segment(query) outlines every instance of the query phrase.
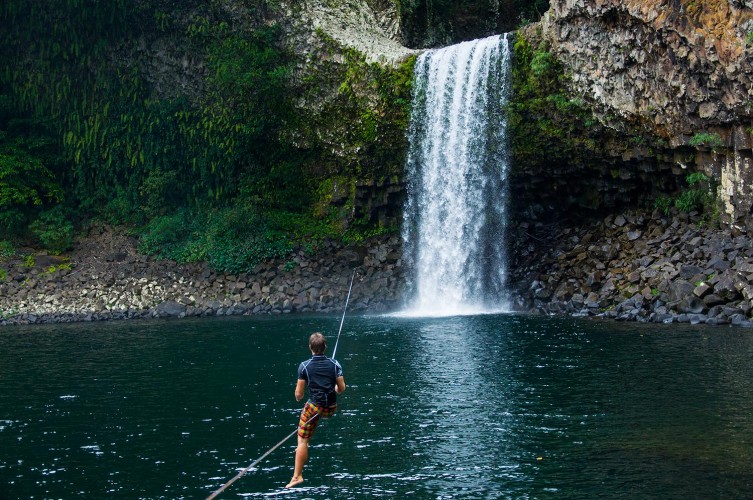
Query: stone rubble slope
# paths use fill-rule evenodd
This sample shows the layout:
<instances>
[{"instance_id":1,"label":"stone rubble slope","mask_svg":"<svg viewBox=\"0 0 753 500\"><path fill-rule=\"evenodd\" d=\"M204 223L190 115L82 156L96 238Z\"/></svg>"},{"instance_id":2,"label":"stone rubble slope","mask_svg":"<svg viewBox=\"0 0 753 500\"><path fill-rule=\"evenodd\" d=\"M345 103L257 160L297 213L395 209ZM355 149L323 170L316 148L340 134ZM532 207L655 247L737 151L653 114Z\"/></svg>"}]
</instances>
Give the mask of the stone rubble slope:
<instances>
[{"instance_id":1,"label":"stone rubble slope","mask_svg":"<svg viewBox=\"0 0 753 500\"><path fill-rule=\"evenodd\" d=\"M549 241L556 242L552 248L541 248L528 254L517 273L522 285L518 301L534 311L550 314L569 314L645 322L725 324L753 326L750 320L753 303L753 246L750 239L744 236L733 237L728 231L701 227L698 214L665 216L656 211L652 213L636 211L616 216L611 215L591 226L563 229ZM516 229L519 238L526 238L532 229L525 223Z\"/></svg>"},{"instance_id":2,"label":"stone rubble slope","mask_svg":"<svg viewBox=\"0 0 753 500\"><path fill-rule=\"evenodd\" d=\"M358 267L349 309L382 312L396 307L403 287L402 264L399 257L399 238L395 236L372 239L362 247L348 248L339 243L325 241L315 254L298 250L292 256L258 265L252 273L232 275L215 272L203 264L179 264L138 254L135 238L105 230L100 234L84 239L70 256L70 269L60 268L61 259L37 255L34 268L27 267L22 258L0 264L9 274L0 284L0 324L25 324L163 317L179 317L268 313L316 312L329 313L342 311L353 270Z\"/></svg>"}]
</instances>

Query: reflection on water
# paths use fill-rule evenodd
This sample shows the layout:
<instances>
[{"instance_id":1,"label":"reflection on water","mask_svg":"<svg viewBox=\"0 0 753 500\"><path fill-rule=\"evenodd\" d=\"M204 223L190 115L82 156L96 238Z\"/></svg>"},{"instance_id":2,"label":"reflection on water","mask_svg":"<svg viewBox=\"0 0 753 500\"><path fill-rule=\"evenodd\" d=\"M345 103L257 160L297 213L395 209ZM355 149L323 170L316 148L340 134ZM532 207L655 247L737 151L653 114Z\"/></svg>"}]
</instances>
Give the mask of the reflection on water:
<instances>
[{"instance_id":1,"label":"reflection on water","mask_svg":"<svg viewBox=\"0 0 753 500\"><path fill-rule=\"evenodd\" d=\"M745 498L753 496L753 336L748 330L634 325L508 315L422 319L379 317L348 317L338 351L348 386L337 415L320 426L313 441L304 487L292 492L281 490L291 473L294 439L272 454L223 495L347 498L416 496L426 498L679 498ZM306 337L314 329L336 334L340 318L291 316L11 328L0 330L0 498L56 497L199 498L210 493L292 431L301 405L292 398L297 364L307 356Z\"/></svg>"}]
</instances>

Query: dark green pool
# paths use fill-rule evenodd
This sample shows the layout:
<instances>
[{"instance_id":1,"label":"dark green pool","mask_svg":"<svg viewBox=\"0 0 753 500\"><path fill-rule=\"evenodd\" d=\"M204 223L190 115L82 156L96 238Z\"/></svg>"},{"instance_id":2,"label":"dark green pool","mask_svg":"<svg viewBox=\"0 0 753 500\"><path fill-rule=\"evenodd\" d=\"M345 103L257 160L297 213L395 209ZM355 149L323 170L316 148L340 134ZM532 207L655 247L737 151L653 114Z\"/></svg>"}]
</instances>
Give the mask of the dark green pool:
<instances>
[{"instance_id":1,"label":"dark green pool","mask_svg":"<svg viewBox=\"0 0 753 500\"><path fill-rule=\"evenodd\" d=\"M436 319L347 317L338 352L348 386L339 414L321 425L314 439L303 487L291 492L281 490L291 475L295 441L291 439L220 497L280 495L291 498L353 498L413 496L423 498L753 498L753 330L645 325L501 315ZM204 498L293 430L301 404L293 399L296 365L307 356L306 337L314 329L336 334L340 317L279 317L92 324L0 329L0 498Z\"/></svg>"}]
</instances>

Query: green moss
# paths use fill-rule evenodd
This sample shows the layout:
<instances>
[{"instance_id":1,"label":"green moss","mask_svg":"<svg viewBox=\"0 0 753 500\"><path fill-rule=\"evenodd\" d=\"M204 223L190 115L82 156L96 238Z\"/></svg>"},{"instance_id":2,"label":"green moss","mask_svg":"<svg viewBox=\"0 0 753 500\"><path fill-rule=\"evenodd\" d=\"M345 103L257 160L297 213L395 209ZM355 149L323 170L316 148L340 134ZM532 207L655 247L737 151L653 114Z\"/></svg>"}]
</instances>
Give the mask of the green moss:
<instances>
[{"instance_id":1,"label":"green moss","mask_svg":"<svg viewBox=\"0 0 753 500\"><path fill-rule=\"evenodd\" d=\"M70 272L73 268L72 264L68 261L57 265L53 265L48 267L44 272L44 274L52 274L59 271L66 271Z\"/></svg>"},{"instance_id":2,"label":"green moss","mask_svg":"<svg viewBox=\"0 0 753 500\"><path fill-rule=\"evenodd\" d=\"M316 191L316 196L317 202L314 208L314 214L319 217L323 217L327 215L330 208L337 205L349 205L352 209L353 200L355 193L355 187L353 179L345 176L332 176L321 180Z\"/></svg>"},{"instance_id":3,"label":"green moss","mask_svg":"<svg viewBox=\"0 0 753 500\"><path fill-rule=\"evenodd\" d=\"M363 54L351 48L344 47L323 32L318 32L320 60L311 62L306 71L308 78L298 90L307 102L321 101L323 96L327 99L311 113L306 108L298 110L304 114L297 123L296 131L312 149L320 150L318 169L323 176L344 174L357 179L382 178L401 173L408 143L405 136L410 116L411 91L415 58L411 58L396 68L368 62ZM345 58L343 62L333 61L337 55ZM337 148L333 156L333 147Z\"/></svg>"},{"instance_id":4,"label":"green moss","mask_svg":"<svg viewBox=\"0 0 753 500\"><path fill-rule=\"evenodd\" d=\"M330 221L334 218L342 218L339 226L350 227L356 225L352 219L356 184L373 184L401 176L407 150L406 133L410 117L411 94L415 57L409 58L396 68L367 61L364 55L351 48L344 47L323 32L318 32L318 57L313 59L305 69L306 78L297 89L302 101L319 105L300 107L298 119L290 132L305 149L307 158L302 168L308 175L307 185L312 196L312 213L317 217Z\"/></svg>"},{"instance_id":5,"label":"green moss","mask_svg":"<svg viewBox=\"0 0 753 500\"><path fill-rule=\"evenodd\" d=\"M583 102L570 96L566 90L568 80L560 63L550 51L546 42L531 42L520 34L515 37L513 48L513 92L507 108L511 130L511 148L514 166L521 169L536 168L553 162L566 163L583 161L597 145L592 136L599 133L598 123Z\"/></svg>"}]
</instances>

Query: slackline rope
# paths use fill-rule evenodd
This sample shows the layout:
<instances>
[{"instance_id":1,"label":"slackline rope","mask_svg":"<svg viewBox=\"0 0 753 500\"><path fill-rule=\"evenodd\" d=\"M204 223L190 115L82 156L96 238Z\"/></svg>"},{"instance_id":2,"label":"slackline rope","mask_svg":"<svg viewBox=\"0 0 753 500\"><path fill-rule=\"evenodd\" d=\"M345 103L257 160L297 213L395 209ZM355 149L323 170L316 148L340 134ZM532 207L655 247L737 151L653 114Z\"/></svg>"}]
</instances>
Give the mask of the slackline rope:
<instances>
[{"instance_id":1,"label":"slackline rope","mask_svg":"<svg viewBox=\"0 0 753 500\"><path fill-rule=\"evenodd\" d=\"M298 427L296 424L296 429L290 434L271 448L260 457L249 465L249 466L239 472L239 473L210 495L206 500L211 500L215 498L236 481L239 479L270 454L298 432ZM316 418L321 414L317 413L308 420L312 421Z\"/></svg>"},{"instance_id":2,"label":"slackline rope","mask_svg":"<svg viewBox=\"0 0 753 500\"><path fill-rule=\"evenodd\" d=\"M284 443L298 433L298 425L296 425L296 429L291 433L264 453L261 457L254 461L247 467L243 469L235 476L218 489L208 496L206 500L211 500L215 498L236 481L252 469L265 458ZM347 309L348 304L351 293L356 270L354 269L349 288L336 342L333 350L332 359L334 360ZM318 412L305 422L307 423L319 417L320 413Z\"/></svg>"},{"instance_id":3,"label":"slackline rope","mask_svg":"<svg viewBox=\"0 0 753 500\"><path fill-rule=\"evenodd\" d=\"M347 297L346 296L346 301L339 329L338 334L336 341L331 358L331 359L335 360L335 356L337 349L339 340L343 325L348 305L349 299L351 295L352 288L356 270L354 269L351 280Z\"/></svg>"}]
</instances>

